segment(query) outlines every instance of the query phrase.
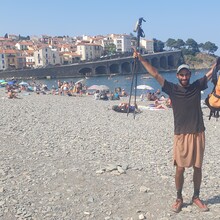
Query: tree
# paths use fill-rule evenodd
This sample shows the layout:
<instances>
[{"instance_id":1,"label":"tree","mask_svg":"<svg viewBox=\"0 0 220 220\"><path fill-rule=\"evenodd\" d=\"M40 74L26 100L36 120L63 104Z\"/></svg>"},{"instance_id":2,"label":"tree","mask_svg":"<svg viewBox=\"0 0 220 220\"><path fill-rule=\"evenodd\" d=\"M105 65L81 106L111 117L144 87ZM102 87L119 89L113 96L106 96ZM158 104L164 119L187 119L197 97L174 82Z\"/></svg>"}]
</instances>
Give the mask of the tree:
<instances>
[{"instance_id":1,"label":"tree","mask_svg":"<svg viewBox=\"0 0 220 220\"><path fill-rule=\"evenodd\" d=\"M164 51L164 46L165 46L163 42L154 38L153 40L154 44L153 42L154 46L154 52L160 52Z\"/></svg>"},{"instance_id":2,"label":"tree","mask_svg":"<svg viewBox=\"0 0 220 220\"><path fill-rule=\"evenodd\" d=\"M190 52L191 55L195 55L196 53L200 52L199 49L198 43L194 40L190 38L186 41L186 44L185 45L187 46L186 50L187 48L188 52Z\"/></svg>"},{"instance_id":3,"label":"tree","mask_svg":"<svg viewBox=\"0 0 220 220\"><path fill-rule=\"evenodd\" d=\"M8 34L6 33L4 36L4 38L8 38Z\"/></svg>"},{"instance_id":4,"label":"tree","mask_svg":"<svg viewBox=\"0 0 220 220\"><path fill-rule=\"evenodd\" d=\"M176 40L174 39L170 38L165 42L167 43L165 43L168 48L170 48L171 51L175 46L176 42Z\"/></svg>"},{"instance_id":5,"label":"tree","mask_svg":"<svg viewBox=\"0 0 220 220\"><path fill-rule=\"evenodd\" d=\"M104 54L112 54L116 52L116 45L112 43L107 44L105 46L105 50Z\"/></svg>"},{"instance_id":6,"label":"tree","mask_svg":"<svg viewBox=\"0 0 220 220\"><path fill-rule=\"evenodd\" d=\"M214 51L215 53L218 49L218 48L215 44L210 42L209 40L208 42L206 42L203 46L203 50L208 52L209 53L214 54Z\"/></svg>"},{"instance_id":7,"label":"tree","mask_svg":"<svg viewBox=\"0 0 220 220\"><path fill-rule=\"evenodd\" d=\"M176 49L180 49L184 47L185 46L185 42L181 39L177 39L175 47Z\"/></svg>"},{"instance_id":8,"label":"tree","mask_svg":"<svg viewBox=\"0 0 220 220\"><path fill-rule=\"evenodd\" d=\"M198 44L199 49L203 51L205 51L204 46L204 45L205 44L202 43Z\"/></svg>"}]
</instances>

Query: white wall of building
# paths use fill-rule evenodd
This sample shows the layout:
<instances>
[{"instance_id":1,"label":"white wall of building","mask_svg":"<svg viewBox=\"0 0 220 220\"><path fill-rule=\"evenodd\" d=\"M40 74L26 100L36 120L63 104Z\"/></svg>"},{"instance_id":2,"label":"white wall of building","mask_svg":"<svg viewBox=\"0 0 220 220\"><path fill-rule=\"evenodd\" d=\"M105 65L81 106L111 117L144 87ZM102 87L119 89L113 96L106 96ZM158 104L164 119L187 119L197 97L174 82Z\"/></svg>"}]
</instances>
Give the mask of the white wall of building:
<instances>
[{"instance_id":1,"label":"white wall of building","mask_svg":"<svg viewBox=\"0 0 220 220\"><path fill-rule=\"evenodd\" d=\"M59 64L61 63L60 59L59 52L48 47L44 47L34 52L34 55L35 67L44 66L46 66L50 64L53 65Z\"/></svg>"},{"instance_id":2,"label":"white wall of building","mask_svg":"<svg viewBox=\"0 0 220 220\"><path fill-rule=\"evenodd\" d=\"M149 53L153 53L154 51L154 45L153 40L140 39L140 45L142 49L144 49L143 53L144 52Z\"/></svg>"},{"instance_id":3,"label":"white wall of building","mask_svg":"<svg viewBox=\"0 0 220 220\"><path fill-rule=\"evenodd\" d=\"M102 46L94 44L90 43L92 44L81 44L77 45L77 54L81 55L81 60L92 60L100 57L102 54L103 49Z\"/></svg>"},{"instance_id":4,"label":"white wall of building","mask_svg":"<svg viewBox=\"0 0 220 220\"><path fill-rule=\"evenodd\" d=\"M131 36L129 35L116 35L113 37L113 41L116 46L116 51L119 52L130 52L132 48L131 47Z\"/></svg>"}]
</instances>

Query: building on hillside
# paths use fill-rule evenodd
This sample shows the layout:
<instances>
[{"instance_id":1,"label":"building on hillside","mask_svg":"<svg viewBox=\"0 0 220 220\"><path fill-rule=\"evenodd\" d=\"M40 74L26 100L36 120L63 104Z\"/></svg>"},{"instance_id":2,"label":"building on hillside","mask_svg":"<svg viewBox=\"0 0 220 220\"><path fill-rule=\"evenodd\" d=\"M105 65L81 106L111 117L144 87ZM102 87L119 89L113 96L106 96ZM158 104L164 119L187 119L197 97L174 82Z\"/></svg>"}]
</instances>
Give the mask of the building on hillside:
<instances>
[{"instance_id":1,"label":"building on hillside","mask_svg":"<svg viewBox=\"0 0 220 220\"><path fill-rule=\"evenodd\" d=\"M23 52L23 56L25 57L26 61L26 68L34 68L35 65L34 52L33 50L27 50Z\"/></svg>"},{"instance_id":2,"label":"building on hillside","mask_svg":"<svg viewBox=\"0 0 220 220\"><path fill-rule=\"evenodd\" d=\"M19 36L14 34L8 34L8 39L11 39L17 41L19 40Z\"/></svg>"},{"instance_id":3,"label":"building on hillside","mask_svg":"<svg viewBox=\"0 0 220 220\"><path fill-rule=\"evenodd\" d=\"M60 65L61 63L59 55L59 52L56 50L51 49L49 46L44 47L46 46L40 48L34 52L34 58L35 64L34 66L35 68L40 67L45 67L49 65Z\"/></svg>"},{"instance_id":4,"label":"building on hillside","mask_svg":"<svg viewBox=\"0 0 220 220\"><path fill-rule=\"evenodd\" d=\"M71 52L60 52L59 55L60 53L61 64L65 65L70 64L76 63L80 61L81 60L81 56L79 54Z\"/></svg>"},{"instance_id":5,"label":"building on hillside","mask_svg":"<svg viewBox=\"0 0 220 220\"><path fill-rule=\"evenodd\" d=\"M18 69L22 69L25 68L26 64L26 62L25 57L21 55L20 51L16 50L2 50L1 55L3 58L4 56L4 64L5 69L12 70Z\"/></svg>"},{"instance_id":6,"label":"building on hillside","mask_svg":"<svg viewBox=\"0 0 220 220\"><path fill-rule=\"evenodd\" d=\"M26 57L22 56L17 56L16 59L16 69L25 69L26 67Z\"/></svg>"},{"instance_id":7,"label":"building on hillside","mask_svg":"<svg viewBox=\"0 0 220 220\"><path fill-rule=\"evenodd\" d=\"M116 52L116 45L115 45L113 40L112 38L107 36L108 37L104 37L101 41L101 44L103 48L103 54L105 55L109 55Z\"/></svg>"},{"instance_id":8,"label":"building on hillside","mask_svg":"<svg viewBox=\"0 0 220 220\"><path fill-rule=\"evenodd\" d=\"M122 52L120 53L130 52L132 51L131 42L132 37L129 35L125 35L126 34L122 35L111 35L113 40L113 42L116 46L116 52Z\"/></svg>"},{"instance_id":9,"label":"building on hillside","mask_svg":"<svg viewBox=\"0 0 220 220\"><path fill-rule=\"evenodd\" d=\"M153 40L140 39L140 46L142 50L142 53L154 53L154 44Z\"/></svg>"},{"instance_id":10,"label":"building on hillside","mask_svg":"<svg viewBox=\"0 0 220 220\"><path fill-rule=\"evenodd\" d=\"M16 42L15 47L19 50L28 50L28 49L33 47L33 42L29 41L21 41L17 43Z\"/></svg>"},{"instance_id":11,"label":"building on hillside","mask_svg":"<svg viewBox=\"0 0 220 220\"><path fill-rule=\"evenodd\" d=\"M78 53L81 57L81 60L94 60L98 58L102 55L103 51L103 47L101 45L90 43L80 43L78 44L77 45L77 55Z\"/></svg>"}]
</instances>

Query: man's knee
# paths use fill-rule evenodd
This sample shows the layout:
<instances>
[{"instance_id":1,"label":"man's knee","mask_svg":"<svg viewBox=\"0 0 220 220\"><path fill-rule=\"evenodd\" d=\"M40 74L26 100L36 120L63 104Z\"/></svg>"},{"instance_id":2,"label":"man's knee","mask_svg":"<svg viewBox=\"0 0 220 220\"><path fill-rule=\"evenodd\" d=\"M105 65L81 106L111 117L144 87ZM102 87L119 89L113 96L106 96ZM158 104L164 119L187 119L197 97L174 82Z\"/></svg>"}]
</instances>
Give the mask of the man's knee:
<instances>
[{"instance_id":1,"label":"man's knee","mask_svg":"<svg viewBox=\"0 0 220 220\"><path fill-rule=\"evenodd\" d=\"M185 170L185 169L186 168L182 167L177 166L176 169L176 173L181 174L183 174Z\"/></svg>"}]
</instances>

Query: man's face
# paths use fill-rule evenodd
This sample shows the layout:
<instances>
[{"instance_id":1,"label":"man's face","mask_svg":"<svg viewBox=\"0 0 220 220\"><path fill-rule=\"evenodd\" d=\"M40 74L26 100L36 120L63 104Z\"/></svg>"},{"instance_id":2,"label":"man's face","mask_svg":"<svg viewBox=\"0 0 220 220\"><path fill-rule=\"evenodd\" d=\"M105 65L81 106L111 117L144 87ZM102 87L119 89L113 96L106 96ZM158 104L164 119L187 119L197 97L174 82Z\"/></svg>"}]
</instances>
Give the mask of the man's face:
<instances>
[{"instance_id":1,"label":"man's face","mask_svg":"<svg viewBox=\"0 0 220 220\"><path fill-rule=\"evenodd\" d=\"M177 77L181 86L186 87L188 86L190 82L191 72L187 69L181 69L177 75Z\"/></svg>"}]
</instances>

